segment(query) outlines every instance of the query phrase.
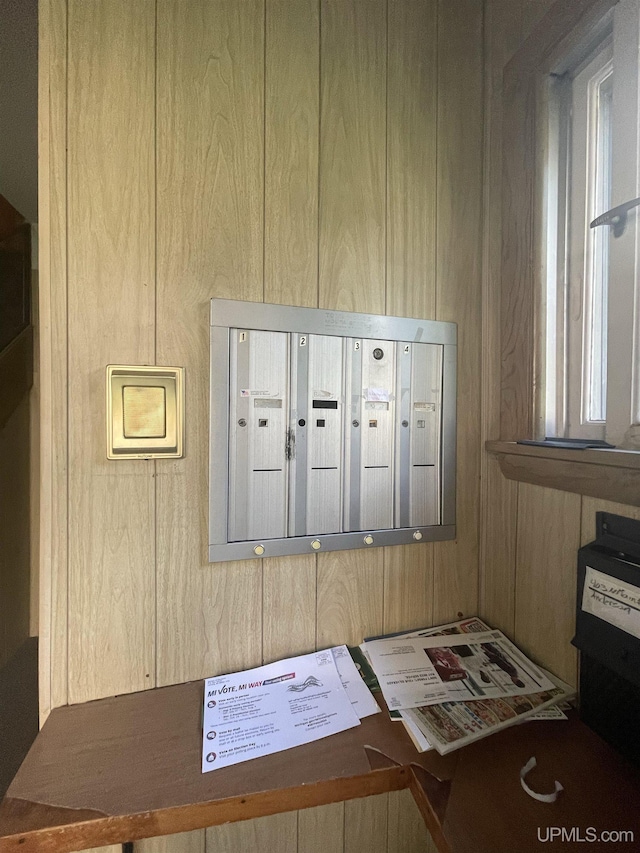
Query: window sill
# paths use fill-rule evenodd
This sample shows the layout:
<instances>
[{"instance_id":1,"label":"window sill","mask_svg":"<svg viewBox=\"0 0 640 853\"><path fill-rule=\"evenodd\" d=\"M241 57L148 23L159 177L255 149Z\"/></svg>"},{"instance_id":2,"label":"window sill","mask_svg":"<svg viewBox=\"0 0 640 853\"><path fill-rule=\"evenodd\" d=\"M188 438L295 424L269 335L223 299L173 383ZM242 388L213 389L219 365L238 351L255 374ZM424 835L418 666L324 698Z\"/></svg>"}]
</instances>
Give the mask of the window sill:
<instances>
[{"instance_id":1,"label":"window sill","mask_svg":"<svg viewBox=\"0 0 640 853\"><path fill-rule=\"evenodd\" d=\"M509 479L636 506L640 506L640 452L632 451L599 449L573 450L539 447L498 440L486 442L486 450L497 458L504 476Z\"/></svg>"}]
</instances>

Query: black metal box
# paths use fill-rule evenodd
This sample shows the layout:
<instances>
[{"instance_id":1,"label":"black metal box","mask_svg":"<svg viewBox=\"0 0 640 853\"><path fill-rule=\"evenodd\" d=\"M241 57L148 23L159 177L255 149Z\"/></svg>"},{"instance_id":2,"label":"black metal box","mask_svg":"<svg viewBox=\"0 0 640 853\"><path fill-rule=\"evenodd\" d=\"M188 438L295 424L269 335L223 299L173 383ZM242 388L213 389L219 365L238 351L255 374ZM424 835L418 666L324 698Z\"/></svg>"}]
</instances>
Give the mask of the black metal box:
<instances>
[{"instance_id":1,"label":"black metal box","mask_svg":"<svg viewBox=\"0 0 640 853\"><path fill-rule=\"evenodd\" d=\"M599 511L596 515L597 531L596 539L579 550L576 613L576 633L572 642L580 651L580 711L583 721L636 765L640 766L640 521Z\"/></svg>"}]
</instances>

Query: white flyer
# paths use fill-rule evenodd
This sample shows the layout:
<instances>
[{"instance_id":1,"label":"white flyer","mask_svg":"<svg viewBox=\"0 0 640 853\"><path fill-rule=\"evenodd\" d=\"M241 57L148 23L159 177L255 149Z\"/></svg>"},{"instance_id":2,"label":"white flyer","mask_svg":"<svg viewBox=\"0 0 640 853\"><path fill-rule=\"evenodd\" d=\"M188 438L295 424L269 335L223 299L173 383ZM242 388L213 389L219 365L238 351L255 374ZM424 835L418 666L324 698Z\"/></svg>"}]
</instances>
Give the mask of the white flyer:
<instances>
[{"instance_id":1,"label":"white flyer","mask_svg":"<svg viewBox=\"0 0 640 853\"><path fill-rule=\"evenodd\" d=\"M587 566L586 570L581 607L583 611L591 614L640 639L640 588L629 584Z\"/></svg>"},{"instance_id":2,"label":"white flyer","mask_svg":"<svg viewBox=\"0 0 640 853\"><path fill-rule=\"evenodd\" d=\"M372 641L364 644L390 710L401 710L448 702L522 695L552 689L554 685L541 670L530 661L498 630L479 633L425 637L397 637Z\"/></svg>"},{"instance_id":3,"label":"white flyer","mask_svg":"<svg viewBox=\"0 0 640 853\"><path fill-rule=\"evenodd\" d=\"M288 659L246 671L210 678L205 681L204 698L202 768L203 773L307 743L359 725L359 718L341 681L332 651L327 650Z\"/></svg>"}]
</instances>

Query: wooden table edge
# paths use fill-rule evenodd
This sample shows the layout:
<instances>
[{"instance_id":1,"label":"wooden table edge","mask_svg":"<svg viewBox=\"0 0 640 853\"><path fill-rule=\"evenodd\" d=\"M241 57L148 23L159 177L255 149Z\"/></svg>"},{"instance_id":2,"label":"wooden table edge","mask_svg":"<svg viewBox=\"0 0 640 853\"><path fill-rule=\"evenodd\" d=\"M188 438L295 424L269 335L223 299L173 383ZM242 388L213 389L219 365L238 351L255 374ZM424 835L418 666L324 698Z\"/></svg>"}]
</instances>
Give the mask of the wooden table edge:
<instances>
[{"instance_id":1,"label":"wooden table edge","mask_svg":"<svg viewBox=\"0 0 640 853\"><path fill-rule=\"evenodd\" d=\"M219 800L169 807L131 815L105 815L94 819L54 826L47 826L0 837L0 853L74 853L81 850L206 828L213 826L330 804L409 788L414 794L415 778L411 767L399 765L375 770L352 777L327 779L315 783L284 789L276 789ZM449 853L449 846L441 848L443 853Z\"/></svg>"}]
</instances>

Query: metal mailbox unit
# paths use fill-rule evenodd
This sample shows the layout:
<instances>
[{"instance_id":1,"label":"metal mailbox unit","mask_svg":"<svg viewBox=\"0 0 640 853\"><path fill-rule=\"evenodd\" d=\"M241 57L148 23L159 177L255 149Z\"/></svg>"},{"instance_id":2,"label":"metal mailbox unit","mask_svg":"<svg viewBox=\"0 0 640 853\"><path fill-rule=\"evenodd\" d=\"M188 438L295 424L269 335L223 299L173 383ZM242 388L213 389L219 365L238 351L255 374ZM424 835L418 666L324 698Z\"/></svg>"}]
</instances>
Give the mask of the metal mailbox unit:
<instances>
[{"instance_id":1,"label":"metal mailbox unit","mask_svg":"<svg viewBox=\"0 0 640 853\"><path fill-rule=\"evenodd\" d=\"M209 558L211 562L448 539L455 538L456 324L218 299L211 299L210 465Z\"/></svg>"}]
</instances>

